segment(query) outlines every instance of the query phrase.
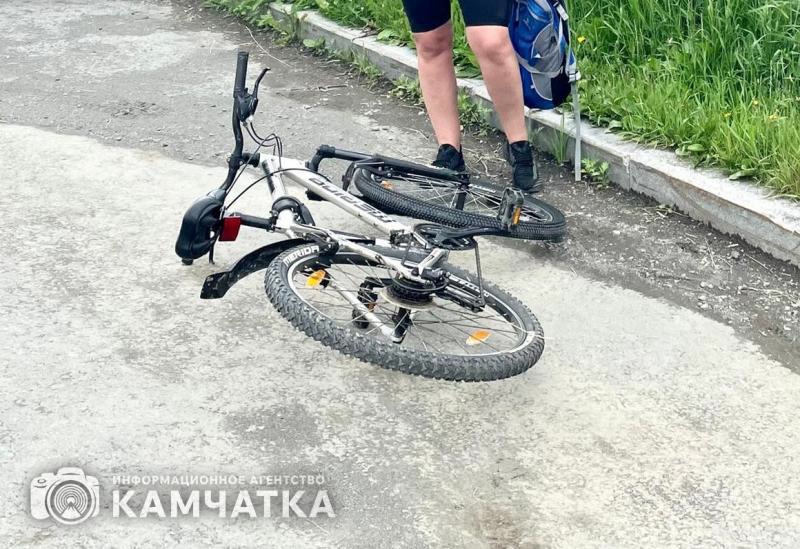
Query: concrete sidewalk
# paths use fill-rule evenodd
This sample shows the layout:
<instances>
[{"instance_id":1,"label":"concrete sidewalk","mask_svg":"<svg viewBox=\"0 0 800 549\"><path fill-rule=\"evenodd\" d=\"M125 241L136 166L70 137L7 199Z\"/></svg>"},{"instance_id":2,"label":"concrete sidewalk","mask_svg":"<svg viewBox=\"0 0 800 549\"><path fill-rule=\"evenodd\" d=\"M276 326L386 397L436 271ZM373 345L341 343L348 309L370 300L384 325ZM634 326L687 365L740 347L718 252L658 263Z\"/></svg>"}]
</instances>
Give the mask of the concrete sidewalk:
<instances>
[{"instance_id":1,"label":"concrete sidewalk","mask_svg":"<svg viewBox=\"0 0 800 549\"><path fill-rule=\"evenodd\" d=\"M516 547L757 545L795 547L800 541L798 430L800 414L797 341L783 333L759 336L760 322L779 318L796 330L795 289L781 267L740 242L733 242L668 213L662 220L650 204L618 192L571 187L567 175L548 165L549 197L568 212L571 238L560 248L482 243L486 277L520 297L540 317L548 339L542 362L524 376L489 384L451 384L395 374L330 352L297 332L268 305L259 275L244 280L221 301L198 300L202 279L265 240L254 232L218 249L218 265L182 266L171 251L181 215L191 200L218 184L227 148L232 62L237 45L259 50L239 24L178 4L123 0L103 3L75 0L60 5L35 0L0 4L0 55L7 69L0 78L0 175L8 190L0 196L5 263L0 275L0 466L7 496L0 504L0 537L10 545L65 546ZM258 39L268 51L251 62L277 68L263 99L260 126L280 131L292 156L304 157L320 142L426 158L432 147L422 115L341 75L341 67ZM123 519L110 516L108 493L114 474L324 474L338 515L332 519L221 519L208 512L198 519ZM71 529L31 518L28 497L31 478L66 465L82 466L102 483L100 516ZM716 264L701 265L691 250L675 251L650 264L652 251L680 250L675 241L707 246ZM324 204L311 203L319 222L358 231L359 226ZM675 278L672 286L630 276L640 260ZM692 286L712 305L704 309L677 287L695 276L719 290ZM735 292L716 303L723 287L744 284L780 292L777 306L767 292ZM484 158L493 172L492 142L470 139L471 159ZM241 205L256 214L266 207L257 187ZM723 255L737 249L762 266Z\"/></svg>"}]
</instances>

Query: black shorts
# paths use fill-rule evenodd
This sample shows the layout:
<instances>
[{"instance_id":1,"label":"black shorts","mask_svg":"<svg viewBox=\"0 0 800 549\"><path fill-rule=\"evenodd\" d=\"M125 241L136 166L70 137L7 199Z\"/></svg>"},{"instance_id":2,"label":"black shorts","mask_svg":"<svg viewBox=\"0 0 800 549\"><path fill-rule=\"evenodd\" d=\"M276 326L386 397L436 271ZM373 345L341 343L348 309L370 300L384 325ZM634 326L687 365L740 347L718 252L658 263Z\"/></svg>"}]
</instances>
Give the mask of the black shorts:
<instances>
[{"instance_id":1,"label":"black shorts","mask_svg":"<svg viewBox=\"0 0 800 549\"><path fill-rule=\"evenodd\" d=\"M405 11L409 20L412 32L417 33L431 31L448 22L451 15L451 5L450 0L403 0ZM489 25L508 26L510 10L512 0L459 0L466 26L485 26Z\"/></svg>"}]
</instances>

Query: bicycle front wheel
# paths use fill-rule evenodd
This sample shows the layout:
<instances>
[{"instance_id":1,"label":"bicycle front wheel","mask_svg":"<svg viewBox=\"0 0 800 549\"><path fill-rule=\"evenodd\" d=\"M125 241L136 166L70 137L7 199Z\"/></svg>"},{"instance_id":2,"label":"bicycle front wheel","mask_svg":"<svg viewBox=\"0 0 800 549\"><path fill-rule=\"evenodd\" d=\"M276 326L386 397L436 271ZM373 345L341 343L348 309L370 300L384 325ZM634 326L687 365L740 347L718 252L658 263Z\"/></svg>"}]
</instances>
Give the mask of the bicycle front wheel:
<instances>
[{"instance_id":1,"label":"bicycle front wheel","mask_svg":"<svg viewBox=\"0 0 800 549\"><path fill-rule=\"evenodd\" d=\"M310 244L288 250L274 260L267 269L265 279L266 294L276 309L298 329L314 339L345 354L383 367L421 376L458 381L481 381L501 379L521 373L535 364L543 352L544 342L541 326L527 307L505 292L487 283L483 283L484 307L476 309L470 306L480 294L478 280L465 271L449 265L440 266L450 275L445 286L423 300L406 293L399 297L394 287L398 274L390 267L347 251L321 255L319 245ZM375 247L380 254L398 259L403 258L404 250ZM412 253L406 256L406 263L413 268L425 255Z\"/></svg>"},{"instance_id":2,"label":"bicycle front wheel","mask_svg":"<svg viewBox=\"0 0 800 549\"><path fill-rule=\"evenodd\" d=\"M433 176L408 173L401 170L392 170L388 173L368 168L359 168L354 175L354 183L365 199L389 213L427 220L457 228L482 227L503 230L501 223L496 217L504 189L487 182L471 182L465 185L458 181ZM562 241L566 232L566 223L563 213L555 207L526 195L519 224L502 232L502 236L527 240Z\"/></svg>"}]
</instances>

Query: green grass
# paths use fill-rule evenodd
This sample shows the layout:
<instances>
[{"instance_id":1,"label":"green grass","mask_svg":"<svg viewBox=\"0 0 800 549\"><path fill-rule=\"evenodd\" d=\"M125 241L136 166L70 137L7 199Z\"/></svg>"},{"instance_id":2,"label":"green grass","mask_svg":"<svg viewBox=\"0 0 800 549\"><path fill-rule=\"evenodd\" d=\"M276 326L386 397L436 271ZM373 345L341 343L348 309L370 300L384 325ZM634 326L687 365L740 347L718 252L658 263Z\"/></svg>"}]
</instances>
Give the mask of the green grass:
<instances>
[{"instance_id":1,"label":"green grass","mask_svg":"<svg viewBox=\"0 0 800 549\"><path fill-rule=\"evenodd\" d=\"M734 178L752 176L780 193L800 197L800 37L800 3L796 0L773 0L766 2L751 0L686 0L677 3L664 0L631 0L623 3L600 0L575 2L576 35L586 38L578 50L586 80L581 87L589 118L601 125L612 125L628 137L677 149L679 154L692 155L699 163L720 165L731 171Z\"/></svg>"},{"instance_id":2,"label":"green grass","mask_svg":"<svg viewBox=\"0 0 800 549\"><path fill-rule=\"evenodd\" d=\"M610 183L608 173L609 169L609 165L607 162L588 159L584 159L582 163L582 167L585 180L593 184L600 189L605 189L609 187Z\"/></svg>"},{"instance_id":3,"label":"green grass","mask_svg":"<svg viewBox=\"0 0 800 549\"><path fill-rule=\"evenodd\" d=\"M686 0L679 2L672 0L572 0L573 35L581 40L576 46L584 79L580 85L586 115L596 124L608 127L630 139L670 148L700 164L725 167L734 179L752 177L778 194L800 198L800 0ZM411 45L411 37L400 0L294 0L295 9L313 8L345 25L378 29L380 39L392 43ZM456 8L453 15L456 29L455 58L460 76L477 75L476 61L465 41L460 13ZM212 4L226 8L253 21L262 14L266 0L211 0Z\"/></svg>"}]
</instances>

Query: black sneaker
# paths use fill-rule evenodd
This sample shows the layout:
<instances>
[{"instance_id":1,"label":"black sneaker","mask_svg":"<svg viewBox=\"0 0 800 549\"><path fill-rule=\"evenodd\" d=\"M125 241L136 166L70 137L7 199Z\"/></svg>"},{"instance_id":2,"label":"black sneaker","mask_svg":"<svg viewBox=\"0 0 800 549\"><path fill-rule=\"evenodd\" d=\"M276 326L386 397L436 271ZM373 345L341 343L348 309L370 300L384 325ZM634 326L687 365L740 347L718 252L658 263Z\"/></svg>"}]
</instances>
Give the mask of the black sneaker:
<instances>
[{"instance_id":1,"label":"black sneaker","mask_svg":"<svg viewBox=\"0 0 800 549\"><path fill-rule=\"evenodd\" d=\"M505 156L512 168L513 172L513 186L525 192L537 193L543 190L543 183L539 181L537 168L533 156L533 151L529 142L526 140L512 143L507 143L505 149Z\"/></svg>"},{"instance_id":2,"label":"black sneaker","mask_svg":"<svg viewBox=\"0 0 800 549\"><path fill-rule=\"evenodd\" d=\"M466 169L463 155L461 150L459 150L449 144L444 144L439 147L436 158L432 163L433 166L448 169L459 172L464 172Z\"/></svg>"}]
</instances>

